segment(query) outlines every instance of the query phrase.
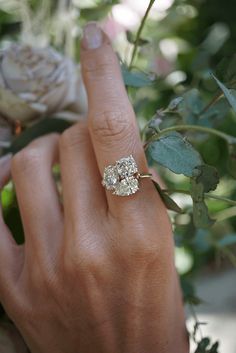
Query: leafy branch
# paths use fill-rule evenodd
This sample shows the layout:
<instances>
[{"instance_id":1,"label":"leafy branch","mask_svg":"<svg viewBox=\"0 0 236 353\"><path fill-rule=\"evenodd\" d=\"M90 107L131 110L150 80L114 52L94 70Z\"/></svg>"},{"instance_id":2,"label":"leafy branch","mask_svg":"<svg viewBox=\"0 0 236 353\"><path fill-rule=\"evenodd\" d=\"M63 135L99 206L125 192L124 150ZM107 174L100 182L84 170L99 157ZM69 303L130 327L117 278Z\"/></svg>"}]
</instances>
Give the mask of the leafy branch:
<instances>
[{"instance_id":1,"label":"leafy branch","mask_svg":"<svg viewBox=\"0 0 236 353\"><path fill-rule=\"evenodd\" d=\"M236 206L236 201L223 196L216 195L210 194L206 194L205 197L208 198L222 201L234 206ZM188 190L172 189L174 190L166 189L161 190L169 194L178 193L182 194L191 195L190 191Z\"/></svg>"},{"instance_id":2,"label":"leafy branch","mask_svg":"<svg viewBox=\"0 0 236 353\"><path fill-rule=\"evenodd\" d=\"M193 131L205 133L214 135L219 137L225 140L229 145L234 144L236 144L236 138L232 136L218 130L211 128L203 126L193 125L189 125L185 124L187 125L177 125L166 128L159 131L155 134L151 136L149 140L145 143L144 148L148 148L147 147L149 143L170 132L179 131Z\"/></svg>"}]
</instances>

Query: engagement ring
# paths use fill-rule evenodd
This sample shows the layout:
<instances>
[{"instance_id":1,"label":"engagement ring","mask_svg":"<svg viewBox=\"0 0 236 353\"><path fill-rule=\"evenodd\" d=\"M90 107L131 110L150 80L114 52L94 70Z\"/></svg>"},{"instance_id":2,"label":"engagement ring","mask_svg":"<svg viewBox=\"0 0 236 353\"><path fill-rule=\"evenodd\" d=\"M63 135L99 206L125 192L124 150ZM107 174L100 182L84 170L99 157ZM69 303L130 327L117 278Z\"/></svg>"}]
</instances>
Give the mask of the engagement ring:
<instances>
[{"instance_id":1,"label":"engagement ring","mask_svg":"<svg viewBox=\"0 0 236 353\"><path fill-rule=\"evenodd\" d=\"M128 196L136 193L139 189L139 178L151 178L152 174L143 174L139 173L138 169L137 164L132 155L128 156L130 157L125 157L118 160L114 165L110 165L105 168L103 176L102 184L106 189L112 191L113 195L124 196Z\"/></svg>"}]
</instances>

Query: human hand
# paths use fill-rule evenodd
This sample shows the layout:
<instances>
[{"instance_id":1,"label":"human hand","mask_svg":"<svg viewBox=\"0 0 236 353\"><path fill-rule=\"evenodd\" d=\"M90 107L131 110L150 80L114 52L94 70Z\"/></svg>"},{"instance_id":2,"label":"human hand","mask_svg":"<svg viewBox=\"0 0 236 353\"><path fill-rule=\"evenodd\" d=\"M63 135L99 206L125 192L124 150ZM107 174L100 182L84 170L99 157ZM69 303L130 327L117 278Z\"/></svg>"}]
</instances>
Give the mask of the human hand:
<instances>
[{"instance_id":1,"label":"human hand","mask_svg":"<svg viewBox=\"0 0 236 353\"><path fill-rule=\"evenodd\" d=\"M174 250L172 230L165 208L150 179L140 180L140 191L129 197L119 197L104 189L101 184L101 176L106 166L125 156L133 155L141 172L147 172L148 169L133 110L128 99L122 79L119 64L108 39L93 23L86 27L82 45L81 62L89 103L88 124L80 122L67 130L60 136L53 134L36 140L14 156L11 165L11 173L15 186L25 233L25 246L17 246L0 216L0 299L9 315L21 332L32 353L186 353L188 348L180 290L174 263ZM61 166L63 199L62 208L51 170L53 165L58 160ZM6 180L8 172L5 161L2 178Z\"/></svg>"}]
</instances>

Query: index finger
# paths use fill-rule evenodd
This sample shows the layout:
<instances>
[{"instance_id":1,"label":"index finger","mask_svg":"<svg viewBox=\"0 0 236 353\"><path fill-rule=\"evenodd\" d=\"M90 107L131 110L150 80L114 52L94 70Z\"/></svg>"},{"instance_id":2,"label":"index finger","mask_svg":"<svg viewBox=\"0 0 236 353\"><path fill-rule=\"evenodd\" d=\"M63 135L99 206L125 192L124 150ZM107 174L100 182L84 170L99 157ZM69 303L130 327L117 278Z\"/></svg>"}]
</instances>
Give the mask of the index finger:
<instances>
[{"instance_id":1,"label":"index finger","mask_svg":"<svg viewBox=\"0 0 236 353\"><path fill-rule=\"evenodd\" d=\"M134 112L128 98L121 73L119 62L108 38L98 27L95 23L90 23L85 27L82 45L81 61L83 75L88 96L88 124L99 168L102 176L105 167L114 163L121 158L132 155L136 161L140 172L147 173L148 169L143 147L141 142ZM123 205L124 198L115 196L110 193L108 195L108 201L112 206L118 207ZM143 195L145 190L154 190L150 179L142 182L141 190ZM140 199L140 191L136 194L128 197L128 199L133 201ZM125 201L127 204L127 197Z\"/></svg>"}]
</instances>

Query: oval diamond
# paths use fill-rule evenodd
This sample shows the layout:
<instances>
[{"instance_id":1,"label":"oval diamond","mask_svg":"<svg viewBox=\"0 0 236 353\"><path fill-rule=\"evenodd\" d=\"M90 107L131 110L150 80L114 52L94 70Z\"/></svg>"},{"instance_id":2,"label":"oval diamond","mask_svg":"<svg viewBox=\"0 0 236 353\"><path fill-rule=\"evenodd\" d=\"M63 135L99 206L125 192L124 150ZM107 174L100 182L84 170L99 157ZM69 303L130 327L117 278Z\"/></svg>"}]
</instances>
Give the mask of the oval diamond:
<instances>
[{"instance_id":1,"label":"oval diamond","mask_svg":"<svg viewBox=\"0 0 236 353\"><path fill-rule=\"evenodd\" d=\"M112 193L119 196L127 196L131 195L135 193L139 190L139 186L138 181L136 178L132 177L128 177L124 179L123 179L116 185L115 189L116 190Z\"/></svg>"},{"instance_id":2,"label":"oval diamond","mask_svg":"<svg viewBox=\"0 0 236 353\"><path fill-rule=\"evenodd\" d=\"M117 170L118 169L114 166L109 166L105 168L104 173L102 184L109 190L114 190L116 186L116 185L119 181L119 176Z\"/></svg>"},{"instance_id":3,"label":"oval diamond","mask_svg":"<svg viewBox=\"0 0 236 353\"><path fill-rule=\"evenodd\" d=\"M116 163L118 173L120 177L124 178L126 177L130 177L137 173L138 171L137 165L132 155L131 155L128 157L122 158L118 161Z\"/></svg>"}]
</instances>

